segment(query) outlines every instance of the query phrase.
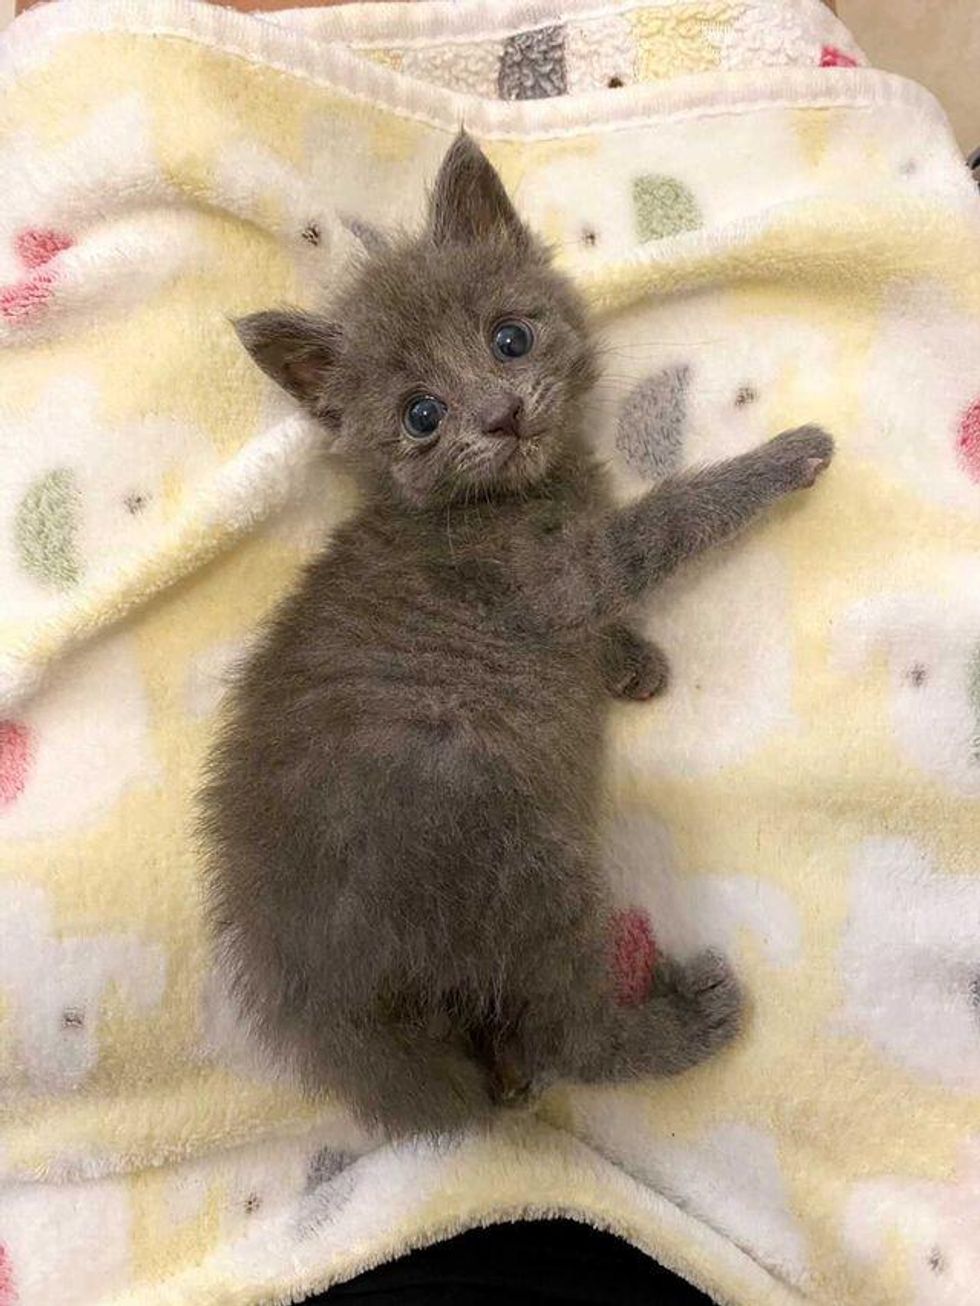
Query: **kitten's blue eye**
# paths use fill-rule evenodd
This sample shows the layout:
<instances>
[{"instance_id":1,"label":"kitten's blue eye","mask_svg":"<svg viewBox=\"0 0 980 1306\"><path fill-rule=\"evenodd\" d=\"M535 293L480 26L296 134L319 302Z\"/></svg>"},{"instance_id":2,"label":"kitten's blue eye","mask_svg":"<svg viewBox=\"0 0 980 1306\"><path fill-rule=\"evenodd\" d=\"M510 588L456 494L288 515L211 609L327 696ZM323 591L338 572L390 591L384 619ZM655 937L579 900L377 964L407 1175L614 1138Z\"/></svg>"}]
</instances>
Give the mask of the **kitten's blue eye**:
<instances>
[{"instance_id":1,"label":"kitten's blue eye","mask_svg":"<svg viewBox=\"0 0 980 1306\"><path fill-rule=\"evenodd\" d=\"M520 358L528 354L534 345L533 331L527 323L516 320L509 320L500 323L495 327L492 336L492 346L494 354L502 361L508 361Z\"/></svg>"},{"instance_id":2,"label":"kitten's blue eye","mask_svg":"<svg viewBox=\"0 0 980 1306\"><path fill-rule=\"evenodd\" d=\"M409 400L405 407L403 415L403 425L406 432L412 439L423 440L431 438L437 431L447 412L446 406L436 397L429 395L416 395Z\"/></svg>"}]
</instances>

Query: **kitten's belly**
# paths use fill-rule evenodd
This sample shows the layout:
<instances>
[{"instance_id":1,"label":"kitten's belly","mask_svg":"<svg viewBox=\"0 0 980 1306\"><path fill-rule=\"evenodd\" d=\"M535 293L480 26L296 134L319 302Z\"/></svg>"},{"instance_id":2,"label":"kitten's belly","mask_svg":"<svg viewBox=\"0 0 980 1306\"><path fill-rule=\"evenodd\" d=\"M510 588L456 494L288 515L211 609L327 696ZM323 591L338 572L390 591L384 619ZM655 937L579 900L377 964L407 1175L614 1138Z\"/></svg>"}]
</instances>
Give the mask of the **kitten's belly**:
<instances>
[{"instance_id":1,"label":"kitten's belly","mask_svg":"<svg viewBox=\"0 0 980 1306\"><path fill-rule=\"evenodd\" d=\"M484 731L507 727L521 731L532 726L545 732L595 730L605 716L606 700L591 657L575 646L535 647L508 646L497 642L478 645L448 642L426 649L420 643L406 659L401 649L389 649L380 658L388 663L386 690L387 709L397 718L453 720Z\"/></svg>"},{"instance_id":2,"label":"kitten's belly","mask_svg":"<svg viewBox=\"0 0 980 1306\"><path fill-rule=\"evenodd\" d=\"M420 956L438 948L441 966L449 967L454 956L465 958L461 970L447 981L448 987L467 985L475 968L516 974L532 959L523 955L530 937L539 956L556 902L575 915L592 901L593 883L582 862L594 842L607 702L575 655L519 657L519 665L504 671L498 664L457 662L451 674L421 675L416 665L361 704L353 730L335 750L323 776L332 796L357 793L356 831L348 843L372 852L341 875L353 874L362 892L376 885L388 917L400 921L396 952L406 937L419 939ZM514 894L520 894L522 927L515 926ZM452 937L451 955L438 941ZM540 908L529 912L529 903L540 899Z\"/></svg>"},{"instance_id":3,"label":"kitten's belly","mask_svg":"<svg viewBox=\"0 0 980 1306\"><path fill-rule=\"evenodd\" d=\"M417 637L409 650L401 640L378 646L367 656L361 688L350 705L355 735L383 737L386 749L403 749L414 755L427 749L443 759L457 754L461 766L491 759L499 783L501 769L512 768L516 784L589 785L601 758L608 698L596 672L595 659L589 647L572 644L511 643L490 637L481 639L468 630L460 638L429 641Z\"/></svg>"}]
</instances>

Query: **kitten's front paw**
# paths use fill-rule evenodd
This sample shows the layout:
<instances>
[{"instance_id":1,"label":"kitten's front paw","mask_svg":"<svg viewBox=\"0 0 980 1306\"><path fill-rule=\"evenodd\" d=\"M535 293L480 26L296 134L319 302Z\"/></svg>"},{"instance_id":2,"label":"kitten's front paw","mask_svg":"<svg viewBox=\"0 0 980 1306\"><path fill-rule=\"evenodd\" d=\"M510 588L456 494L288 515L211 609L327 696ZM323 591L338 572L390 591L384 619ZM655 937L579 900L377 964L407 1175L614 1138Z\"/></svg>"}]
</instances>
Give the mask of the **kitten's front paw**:
<instances>
[{"instance_id":1,"label":"kitten's front paw","mask_svg":"<svg viewBox=\"0 0 980 1306\"><path fill-rule=\"evenodd\" d=\"M623 668L621 676L613 691L617 696L634 701L646 701L664 692L668 686L670 669L667 657L657 645L647 642L641 652Z\"/></svg>"},{"instance_id":2,"label":"kitten's front paw","mask_svg":"<svg viewBox=\"0 0 980 1306\"><path fill-rule=\"evenodd\" d=\"M641 636L625 625L612 625L604 630L603 653L603 667L607 688L614 696L635 701L645 701L664 692L668 685L670 670L669 661L659 646Z\"/></svg>"},{"instance_id":3,"label":"kitten's front paw","mask_svg":"<svg viewBox=\"0 0 980 1306\"><path fill-rule=\"evenodd\" d=\"M769 441L761 450L767 466L776 474L782 490L789 491L811 487L829 465L834 455L835 447L833 438L819 427L814 425L807 425L791 431L784 432Z\"/></svg>"}]
</instances>

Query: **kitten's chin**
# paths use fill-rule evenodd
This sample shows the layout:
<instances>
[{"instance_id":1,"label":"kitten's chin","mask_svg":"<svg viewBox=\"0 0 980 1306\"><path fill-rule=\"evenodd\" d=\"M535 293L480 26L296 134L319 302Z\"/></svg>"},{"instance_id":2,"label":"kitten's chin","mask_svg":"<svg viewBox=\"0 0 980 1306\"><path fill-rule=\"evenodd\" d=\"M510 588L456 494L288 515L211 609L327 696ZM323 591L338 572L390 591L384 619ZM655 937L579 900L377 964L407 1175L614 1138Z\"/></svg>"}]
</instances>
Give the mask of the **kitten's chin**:
<instances>
[{"instance_id":1,"label":"kitten's chin","mask_svg":"<svg viewBox=\"0 0 980 1306\"><path fill-rule=\"evenodd\" d=\"M525 491L543 477L548 470L549 460L545 442L538 437L525 438L514 441L511 447L503 452L496 461L490 483L492 487L512 492Z\"/></svg>"}]
</instances>

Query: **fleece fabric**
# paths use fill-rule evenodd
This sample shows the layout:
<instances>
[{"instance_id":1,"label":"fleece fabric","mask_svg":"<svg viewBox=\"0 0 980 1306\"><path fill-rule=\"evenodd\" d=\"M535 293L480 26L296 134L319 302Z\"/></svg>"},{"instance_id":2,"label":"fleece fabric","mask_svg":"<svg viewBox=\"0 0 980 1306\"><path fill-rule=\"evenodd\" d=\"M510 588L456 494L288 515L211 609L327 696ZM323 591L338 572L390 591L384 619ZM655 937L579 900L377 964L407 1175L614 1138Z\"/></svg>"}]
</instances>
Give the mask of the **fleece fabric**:
<instances>
[{"instance_id":1,"label":"fleece fabric","mask_svg":"<svg viewBox=\"0 0 980 1306\"><path fill-rule=\"evenodd\" d=\"M562 1213L617 1231L724 1302L753 1306L977 1306L980 1291L980 202L939 107L921 88L872 69L820 0L471 0L244 16L189 0L62 0L15 21L0 50L0 1304L17 1306L266 1306L295 1299L448 1232L531 1213ZM356 245L358 225L417 222L427 187L461 122L482 142L529 221L549 239L592 303L606 351L590 429L625 498L673 468L742 451L786 427L818 421L836 434L840 453L826 477L732 547L679 575L652 605L648 629L670 655L674 682L661 702L612 708L608 870L621 911L615 957L623 1002L640 1000L657 957L711 944L731 955L751 994L751 1019L737 1046L684 1077L614 1089L562 1088L487 1136L436 1146L383 1146L357 1129L340 1103L306 1101L252 1047L212 961L202 921L193 800L229 666L355 497L311 424L259 374L237 342L228 318L284 301L319 304Z\"/></svg>"}]
</instances>

